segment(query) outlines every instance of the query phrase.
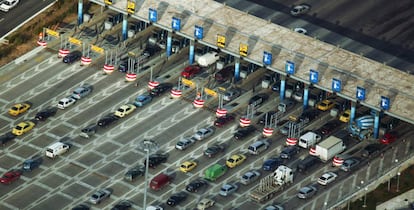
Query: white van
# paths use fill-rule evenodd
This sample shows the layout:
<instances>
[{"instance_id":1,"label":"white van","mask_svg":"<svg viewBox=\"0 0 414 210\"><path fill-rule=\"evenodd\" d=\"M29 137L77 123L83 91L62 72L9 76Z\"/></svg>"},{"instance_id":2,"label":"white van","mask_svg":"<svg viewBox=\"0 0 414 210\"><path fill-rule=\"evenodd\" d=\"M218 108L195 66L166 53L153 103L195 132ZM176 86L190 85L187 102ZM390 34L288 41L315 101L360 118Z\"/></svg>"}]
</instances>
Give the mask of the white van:
<instances>
[{"instance_id":1,"label":"white van","mask_svg":"<svg viewBox=\"0 0 414 210\"><path fill-rule=\"evenodd\" d=\"M269 148L269 144L264 138L263 140L259 140L255 142L248 147L248 151L250 154L257 155Z\"/></svg>"},{"instance_id":2,"label":"white van","mask_svg":"<svg viewBox=\"0 0 414 210\"><path fill-rule=\"evenodd\" d=\"M66 153L69 149L71 147L67 144L60 142L56 142L48 146L45 153L47 157L54 158L59 155Z\"/></svg>"}]
</instances>

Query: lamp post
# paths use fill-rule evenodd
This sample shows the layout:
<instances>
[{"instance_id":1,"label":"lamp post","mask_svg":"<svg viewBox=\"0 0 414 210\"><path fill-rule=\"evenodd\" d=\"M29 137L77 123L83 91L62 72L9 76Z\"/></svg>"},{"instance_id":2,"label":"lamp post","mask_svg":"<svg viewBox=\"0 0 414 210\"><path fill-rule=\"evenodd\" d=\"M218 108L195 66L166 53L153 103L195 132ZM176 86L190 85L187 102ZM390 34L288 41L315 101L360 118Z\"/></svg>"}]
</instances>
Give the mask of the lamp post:
<instances>
[{"instance_id":1,"label":"lamp post","mask_svg":"<svg viewBox=\"0 0 414 210\"><path fill-rule=\"evenodd\" d=\"M396 192L399 192L399 181L401 173L399 171L397 174L397 185Z\"/></svg>"},{"instance_id":2,"label":"lamp post","mask_svg":"<svg viewBox=\"0 0 414 210\"><path fill-rule=\"evenodd\" d=\"M365 193L364 191L364 205L363 203L362 207L365 208L367 207L366 202L367 193L368 189L366 186L364 189Z\"/></svg>"},{"instance_id":3,"label":"lamp post","mask_svg":"<svg viewBox=\"0 0 414 210\"><path fill-rule=\"evenodd\" d=\"M159 148L157 143L151 140L143 140L140 145L139 144L141 150L145 151L146 155L145 173L144 188L144 194L143 209L145 210L147 206L147 197L148 179L149 163L149 159L150 153L157 151L158 149Z\"/></svg>"}]
</instances>

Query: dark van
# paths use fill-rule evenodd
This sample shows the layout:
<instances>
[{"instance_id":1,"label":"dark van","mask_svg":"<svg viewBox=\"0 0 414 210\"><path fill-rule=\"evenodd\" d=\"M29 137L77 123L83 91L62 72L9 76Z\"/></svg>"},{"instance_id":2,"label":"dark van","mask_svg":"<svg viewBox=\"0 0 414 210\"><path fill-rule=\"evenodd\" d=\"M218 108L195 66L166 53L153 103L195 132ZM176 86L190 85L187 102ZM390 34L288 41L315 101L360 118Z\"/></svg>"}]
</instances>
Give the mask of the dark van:
<instances>
[{"instance_id":1,"label":"dark van","mask_svg":"<svg viewBox=\"0 0 414 210\"><path fill-rule=\"evenodd\" d=\"M233 76L234 71L234 67L232 66L228 66L219 71L215 74L215 80L220 83L226 82L228 80Z\"/></svg>"},{"instance_id":2,"label":"dark van","mask_svg":"<svg viewBox=\"0 0 414 210\"><path fill-rule=\"evenodd\" d=\"M75 51L71 52L63 58L63 62L66 63L70 64L81 59L82 55L82 52L78 51Z\"/></svg>"},{"instance_id":3,"label":"dark van","mask_svg":"<svg viewBox=\"0 0 414 210\"><path fill-rule=\"evenodd\" d=\"M157 191L168 185L171 182L172 178L172 177L164 173L161 173L159 174L151 180L150 184L150 188L156 191Z\"/></svg>"},{"instance_id":4,"label":"dark van","mask_svg":"<svg viewBox=\"0 0 414 210\"><path fill-rule=\"evenodd\" d=\"M320 161L317 157L311 156L307 156L307 157L299 161L299 162L297 166L297 170L302 173L306 173L309 169L317 165Z\"/></svg>"}]
</instances>

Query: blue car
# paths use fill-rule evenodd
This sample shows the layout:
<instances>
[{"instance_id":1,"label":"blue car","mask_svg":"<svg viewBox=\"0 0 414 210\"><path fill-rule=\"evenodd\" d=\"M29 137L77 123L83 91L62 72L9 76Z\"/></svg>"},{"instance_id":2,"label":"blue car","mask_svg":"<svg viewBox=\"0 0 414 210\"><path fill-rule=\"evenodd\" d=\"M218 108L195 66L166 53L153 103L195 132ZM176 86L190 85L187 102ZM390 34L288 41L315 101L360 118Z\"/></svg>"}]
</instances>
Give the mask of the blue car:
<instances>
[{"instance_id":1,"label":"blue car","mask_svg":"<svg viewBox=\"0 0 414 210\"><path fill-rule=\"evenodd\" d=\"M147 104L152 101L152 97L149 95L141 95L137 96L137 97L134 102L134 105L138 107L141 107Z\"/></svg>"},{"instance_id":2,"label":"blue car","mask_svg":"<svg viewBox=\"0 0 414 210\"><path fill-rule=\"evenodd\" d=\"M273 157L275 158L271 158L266 160L265 161L262 166L262 169L265 171L273 171L277 168L283 163L283 159L282 159L279 157Z\"/></svg>"},{"instance_id":3,"label":"blue car","mask_svg":"<svg viewBox=\"0 0 414 210\"><path fill-rule=\"evenodd\" d=\"M42 164L43 160L41 156L37 155L35 155L35 156L31 158L24 161L22 168L25 171L32 171L32 170L37 168Z\"/></svg>"}]
</instances>

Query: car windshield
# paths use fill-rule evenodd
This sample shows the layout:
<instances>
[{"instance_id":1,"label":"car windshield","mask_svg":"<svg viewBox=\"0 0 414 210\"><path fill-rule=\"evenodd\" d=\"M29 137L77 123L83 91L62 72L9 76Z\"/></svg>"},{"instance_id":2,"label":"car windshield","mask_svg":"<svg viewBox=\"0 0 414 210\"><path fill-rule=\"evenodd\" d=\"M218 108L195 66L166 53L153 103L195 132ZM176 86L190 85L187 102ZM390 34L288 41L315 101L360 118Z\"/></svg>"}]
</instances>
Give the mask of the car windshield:
<instances>
[{"instance_id":1,"label":"car windshield","mask_svg":"<svg viewBox=\"0 0 414 210\"><path fill-rule=\"evenodd\" d=\"M18 110L18 108L17 107L13 107L10 109L14 110Z\"/></svg>"},{"instance_id":2,"label":"car windshield","mask_svg":"<svg viewBox=\"0 0 414 210\"><path fill-rule=\"evenodd\" d=\"M23 128L21 126L17 125L16 128L18 130L22 130Z\"/></svg>"}]
</instances>

